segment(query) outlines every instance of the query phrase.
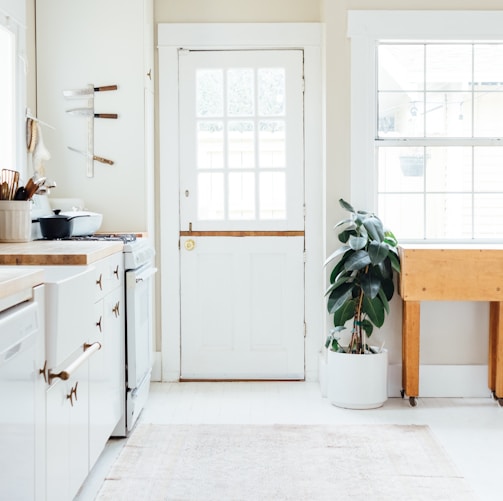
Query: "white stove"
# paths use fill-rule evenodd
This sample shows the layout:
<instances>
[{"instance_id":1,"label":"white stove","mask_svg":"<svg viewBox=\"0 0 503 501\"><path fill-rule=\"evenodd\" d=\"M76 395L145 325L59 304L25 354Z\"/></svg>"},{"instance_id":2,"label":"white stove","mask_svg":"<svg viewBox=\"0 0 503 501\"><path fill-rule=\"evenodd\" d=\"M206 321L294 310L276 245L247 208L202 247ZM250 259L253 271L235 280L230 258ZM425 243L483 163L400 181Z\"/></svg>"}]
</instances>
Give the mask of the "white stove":
<instances>
[{"instance_id":1,"label":"white stove","mask_svg":"<svg viewBox=\"0 0 503 501\"><path fill-rule=\"evenodd\" d=\"M128 435L133 428L146 402L149 393L152 362L154 323L153 313L154 293L154 277L157 270L154 265L155 249L148 238L138 237L134 234L119 234L97 234L89 236L70 237L70 240L93 240L97 241L120 240L124 243L123 251L124 259L125 278L126 330L125 334L126 370L125 412L115 429L112 435L122 437Z\"/></svg>"},{"instance_id":2,"label":"white stove","mask_svg":"<svg viewBox=\"0 0 503 501\"><path fill-rule=\"evenodd\" d=\"M149 240L145 238L137 238L137 239L125 242L123 250L125 270L131 270L136 269L148 263L151 263L155 255L154 249Z\"/></svg>"}]
</instances>

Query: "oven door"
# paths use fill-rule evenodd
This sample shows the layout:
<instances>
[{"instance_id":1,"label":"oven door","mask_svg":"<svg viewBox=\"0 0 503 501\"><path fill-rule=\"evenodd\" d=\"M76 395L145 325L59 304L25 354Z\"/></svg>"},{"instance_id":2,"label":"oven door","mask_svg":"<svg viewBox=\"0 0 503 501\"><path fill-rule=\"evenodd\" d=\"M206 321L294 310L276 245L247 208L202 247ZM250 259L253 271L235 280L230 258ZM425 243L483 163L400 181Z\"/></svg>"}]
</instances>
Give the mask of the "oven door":
<instances>
[{"instance_id":1,"label":"oven door","mask_svg":"<svg viewBox=\"0 0 503 501\"><path fill-rule=\"evenodd\" d=\"M154 275L158 270L149 263L139 268L126 271L126 328L127 374L126 422L127 430L130 431L134 425L144 405L148 395L152 365L153 325Z\"/></svg>"}]
</instances>

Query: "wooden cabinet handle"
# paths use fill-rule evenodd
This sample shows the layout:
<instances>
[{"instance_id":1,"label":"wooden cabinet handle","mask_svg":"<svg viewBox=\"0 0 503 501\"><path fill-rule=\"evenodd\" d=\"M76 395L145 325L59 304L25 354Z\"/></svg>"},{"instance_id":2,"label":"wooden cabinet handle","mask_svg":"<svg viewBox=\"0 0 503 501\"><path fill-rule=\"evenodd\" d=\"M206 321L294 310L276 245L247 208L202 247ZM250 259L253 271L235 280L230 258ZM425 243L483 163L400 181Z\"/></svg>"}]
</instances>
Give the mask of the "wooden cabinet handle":
<instances>
[{"instance_id":1,"label":"wooden cabinet handle","mask_svg":"<svg viewBox=\"0 0 503 501\"><path fill-rule=\"evenodd\" d=\"M102 289L102 275L101 273L99 277L96 281L96 283L99 287L101 291Z\"/></svg>"},{"instance_id":2,"label":"wooden cabinet handle","mask_svg":"<svg viewBox=\"0 0 503 501\"><path fill-rule=\"evenodd\" d=\"M119 310L119 302L117 302L112 309L112 311L117 319L120 313Z\"/></svg>"},{"instance_id":3,"label":"wooden cabinet handle","mask_svg":"<svg viewBox=\"0 0 503 501\"><path fill-rule=\"evenodd\" d=\"M99 329L100 333L102 332L102 317L101 315L99 319L97 323L96 321L96 325Z\"/></svg>"},{"instance_id":4,"label":"wooden cabinet handle","mask_svg":"<svg viewBox=\"0 0 503 501\"><path fill-rule=\"evenodd\" d=\"M115 278L119 279L119 265L117 265L115 271L114 269L113 274L117 277Z\"/></svg>"},{"instance_id":5,"label":"wooden cabinet handle","mask_svg":"<svg viewBox=\"0 0 503 501\"><path fill-rule=\"evenodd\" d=\"M47 384L48 379L47 362L47 360L45 360L44 363L44 365L42 369L39 369L39 374L42 374L44 378L44 380Z\"/></svg>"},{"instance_id":6,"label":"wooden cabinet handle","mask_svg":"<svg viewBox=\"0 0 503 501\"><path fill-rule=\"evenodd\" d=\"M76 402L78 400L77 395L78 380L75 384L75 386L71 388L70 393L66 395L66 398L70 400L71 405L73 408L73 399L74 397Z\"/></svg>"}]
</instances>

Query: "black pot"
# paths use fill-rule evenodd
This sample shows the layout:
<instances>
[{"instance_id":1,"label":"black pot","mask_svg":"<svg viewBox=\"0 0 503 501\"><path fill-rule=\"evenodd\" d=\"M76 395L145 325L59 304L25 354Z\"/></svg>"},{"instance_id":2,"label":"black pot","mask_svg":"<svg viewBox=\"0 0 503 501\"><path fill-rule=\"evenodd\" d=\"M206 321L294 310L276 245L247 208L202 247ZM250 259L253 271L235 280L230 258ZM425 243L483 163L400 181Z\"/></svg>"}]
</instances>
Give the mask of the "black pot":
<instances>
[{"instance_id":1,"label":"black pot","mask_svg":"<svg viewBox=\"0 0 503 501\"><path fill-rule=\"evenodd\" d=\"M59 239L71 237L73 229L73 219L80 217L88 217L88 215L81 215L69 217L60 215L60 210L54 210L54 215L47 216L43 216L38 219L42 236L48 239Z\"/></svg>"}]
</instances>

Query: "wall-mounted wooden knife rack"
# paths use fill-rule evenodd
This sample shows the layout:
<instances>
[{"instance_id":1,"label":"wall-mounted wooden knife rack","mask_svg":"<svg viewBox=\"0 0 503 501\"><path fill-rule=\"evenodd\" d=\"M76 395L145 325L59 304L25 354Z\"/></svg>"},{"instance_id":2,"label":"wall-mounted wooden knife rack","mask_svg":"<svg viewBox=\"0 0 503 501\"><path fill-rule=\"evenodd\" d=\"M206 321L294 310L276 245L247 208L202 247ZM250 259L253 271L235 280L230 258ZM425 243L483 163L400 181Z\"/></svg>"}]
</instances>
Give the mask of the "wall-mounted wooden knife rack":
<instances>
[{"instance_id":1,"label":"wall-mounted wooden knife rack","mask_svg":"<svg viewBox=\"0 0 503 501\"><path fill-rule=\"evenodd\" d=\"M94 96L96 92L110 91L117 90L117 85L100 86L96 87L92 84L88 84L87 86L81 89L71 90L63 90L64 97L68 99L87 99L87 106L83 107L66 110L67 114L79 115L87 117L88 122L87 133L87 151L81 151L75 148L68 146L70 150L81 154L86 157L86 175L91 178L94 177L94 161L96 161L110 165L114 165L113 161L100 156L95 155L94 150L94 118L105 119L117 119L118 115L114 113L96 113L94 103Z\"/></svg>"}]
</instances>

